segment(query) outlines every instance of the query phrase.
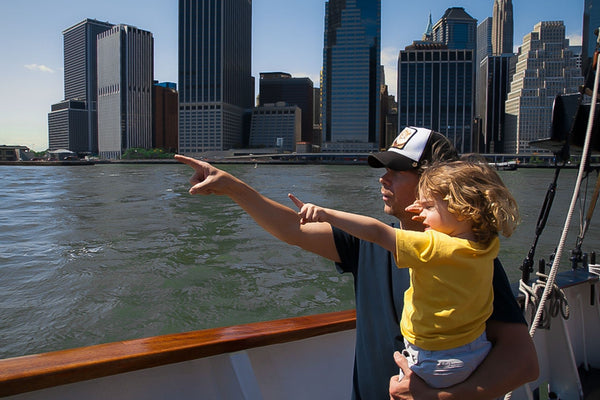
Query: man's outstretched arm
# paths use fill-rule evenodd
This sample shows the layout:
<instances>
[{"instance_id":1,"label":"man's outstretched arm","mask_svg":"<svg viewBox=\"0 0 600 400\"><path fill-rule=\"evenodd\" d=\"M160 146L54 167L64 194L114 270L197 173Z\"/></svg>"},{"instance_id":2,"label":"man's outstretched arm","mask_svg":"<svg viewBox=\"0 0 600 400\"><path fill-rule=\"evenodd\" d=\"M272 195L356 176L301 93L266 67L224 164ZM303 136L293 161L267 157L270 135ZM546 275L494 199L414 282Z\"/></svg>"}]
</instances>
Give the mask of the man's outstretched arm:
<instances>
[{"instance_id":1,"label":"man's outstretched arm","mask_svg":"<svg viewBox=\"0 0 600 400\"><path fill-rule=\"evenodd\" d=\"M334 241L331 225L323 223L318 223L306 225L300 225L297 212L264 196L247 184L234 176L207 163L188 157L176 155L175 159L193 168L195 172L190 181L192 186L189 191L192 194L201 194L205 195L212 194L228 196L253 218L262 228L277 238L287 243L292 244L336 262L340 261Z\"/></svg>"}]
</instances>

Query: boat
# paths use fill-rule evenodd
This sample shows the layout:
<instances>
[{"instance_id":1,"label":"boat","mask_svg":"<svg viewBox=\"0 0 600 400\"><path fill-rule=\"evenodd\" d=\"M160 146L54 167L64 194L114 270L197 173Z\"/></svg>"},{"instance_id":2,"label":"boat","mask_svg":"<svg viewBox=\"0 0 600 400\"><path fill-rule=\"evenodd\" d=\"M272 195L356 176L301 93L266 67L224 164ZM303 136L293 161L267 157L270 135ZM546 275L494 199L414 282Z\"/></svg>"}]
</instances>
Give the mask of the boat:
<instances>
[{"instance_id":1,"label":"boat","mask_svg":"<svg viewBox=\"0 0 600 400\"><path fill-rule=\"evenodd\" d=\"M11 399L163 399L167 398L240 399L305 399L309 398L348 399L351 395L356 319L355 310L337 312L152 337L24 356L0 360L0 397ZM582 246L600 189L600 177L596 184L584 225L569 258L570 270L558 273L556 268L560 262L565 243L560 243L549 262L540 259L535 275L533 269L537 238L544 227L560 170L558 167L541 210L534 242L522 266L522 278L512 289L527 319L539 359L540 373L538 379L514 390L507 398L528 400L544 398L577 399L600 398L600 347L596 339L600 336L600 268L594 252L584 253ZM557 122L567 108L558 106L564 99L557 97L549 146L579 142L579 138L559 130ZM593 176L585 161L586 145L582 141L583 149L578 183L585 175L588 179ZM596 107L584 115L591 119ZM574 200L578 195L580 185L576 185ZM570 226L568 214L564 226Z\"/></svg>"},{"instance_id":2,"label":"boat","mask_svg":"<svg viewBox=\"0 0 600 400\"><path fill-rule=\"evenodd\" d=\"M0 360L0 397L11 399L162 399L166 398L241 399L303 399L310 398L347 399L351 396L356 318L354 310L240 325L117 342ZM569 260L571 270L553 274L561 256L560 251L553 255L551 264L540 259L535 278L531 280L534 250L532 246L522 268L523 277L513 290L529 322L539 360L540 374L537 380L514 390L509 396L514 399L560 398L565 399L599 398L600 350L597 340L600 335L600 265L596 263L595 252L585 253L580 249L584 238L581 234ZM598 196L599 179L591 202L588 223ZM546 211L542 210L536 232L542 229Z\"/></svg>"},{"instance_id":3,"label":"boat","mask_svg":"<svg viewBox=\"0 0 600 400\"><path fill-rule=\"evenodd\" d=\"M496 170L501 171L512 171L517 170L518 165L516 161L508 161L506 162L500 162L490 163L488 164L496 169Z\"/></svg>"}]
</instances>

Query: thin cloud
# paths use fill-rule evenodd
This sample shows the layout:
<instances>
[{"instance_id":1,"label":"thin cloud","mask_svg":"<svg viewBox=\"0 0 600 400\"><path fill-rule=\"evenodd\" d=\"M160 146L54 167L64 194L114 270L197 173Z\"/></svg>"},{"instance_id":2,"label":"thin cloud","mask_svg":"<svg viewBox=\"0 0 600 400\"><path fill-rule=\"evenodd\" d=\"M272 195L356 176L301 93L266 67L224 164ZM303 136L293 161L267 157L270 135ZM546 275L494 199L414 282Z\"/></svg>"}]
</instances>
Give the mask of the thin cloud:
<instances>
[{"instance_id":1,"label":"thin cloud","mask_svg":"<svg viewBox=\"0 0 600 400\"><path fill-rule=\"evenodd\" d=\"M51 68L47 66L43 65L35 64L28 64L23 66L30 71L35 71L47 73L54 73L55 71Z\"/></svg>"},{"instance_id":2,"label":"thin cloud","mask_svg":"<svg viewBox=\"0 0 600 400\"><path fill-rule=\"evenodd\" d=\"M392 47L387 47L382 49L381 56L381 62L384 67L385 73L385 83L388 87L388 92L396 97L397 87L397 60L399 52L398 48Z\"/></svg>"},{"instance_id":3,"label":"thin cloud","mask_svg":"<svg viewBox=\"0 0 600 400\"><path fill-rule=\"evenodd\" d=\"M387 47L382 49L381 54L381 63L384 65L393 65L397 63L398 53L399 55L399 49L395 47Z\"/></svg>"},{"instance_id":4,"label":"thin cloud","mask_svg":"<svg viewBox=\"0 0 600 400\"><path fill-rule=\"evenodd\" d=\"M569 39L569 44L572 46L578 46L582 45L582 34L572 33L567 36L567 39Z\"/></svg>"}]
</instances>

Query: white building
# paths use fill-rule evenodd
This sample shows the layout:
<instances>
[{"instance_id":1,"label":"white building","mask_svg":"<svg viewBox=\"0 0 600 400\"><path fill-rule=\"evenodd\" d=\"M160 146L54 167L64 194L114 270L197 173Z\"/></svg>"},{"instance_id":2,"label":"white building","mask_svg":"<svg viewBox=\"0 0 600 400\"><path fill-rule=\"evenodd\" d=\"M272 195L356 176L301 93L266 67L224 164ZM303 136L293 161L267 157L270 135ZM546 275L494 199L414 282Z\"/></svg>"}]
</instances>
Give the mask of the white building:
<instances>
[{"instance_id":1,"label":"white building","mask_svg":"<svg viewBox=\"0 0 600 400\"><path fill-rule=\"evenodd\" d=\"M583 79L580 68L576 67L576 61L569 45L569 40L565 38L565 27L563 21L544 21L536 24L532 32L524 36L522 45L519 49L516 70L510 86L510 90L506 102L504 152L520 154L546 151L530 147L529 142L538 139L547 137L551 121L552 105L557 94L576 93L579 85L583 84Z\"/></svg>"},{"instance_id":2,"label":"white building","mask_svg":"<svg viewBox=\"0 0 600 400\"><path fill-rule=\"evenodd\" d=\"M153 75L153 38L150 32L126 25L118 25L98 35L98 145L100 157L118 160L127 148L152 148L152 97Z\"/></svg>"}]
</instances>

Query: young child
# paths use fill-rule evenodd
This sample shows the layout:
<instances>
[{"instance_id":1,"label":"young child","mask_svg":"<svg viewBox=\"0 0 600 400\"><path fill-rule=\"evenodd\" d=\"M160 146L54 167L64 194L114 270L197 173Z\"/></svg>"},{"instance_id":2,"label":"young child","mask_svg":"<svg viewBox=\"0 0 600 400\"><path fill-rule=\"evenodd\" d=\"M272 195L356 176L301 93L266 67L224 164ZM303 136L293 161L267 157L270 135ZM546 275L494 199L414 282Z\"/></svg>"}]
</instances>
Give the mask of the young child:
<instances>
[{"instance_id":1,"label":"young child","mask_svg":"<svg viewBox=\"0 0 600 400\"><path fill-rule=\"evenodd\" d=\"M492 312L493 292L492 287L493 261L499 250L498 232L510 237L519 221L518 207L515 200L496 172L485 163L455 161L431 166L424 170L419 181L417 200L406 209L417 214L413 219L423 222L424 232L397 229L371 218L303 203L291 194L290 198L299 208L300 223L327 222L359 238L376 243L394 253L397 267L410 269L411 285L405 293L404 306L400 326L405 342L404 353L412 370L431 386L439 388L453 385L466 379L486 356L491 346L485 335L486 321Z\"/></svg>"}]
</instances>

